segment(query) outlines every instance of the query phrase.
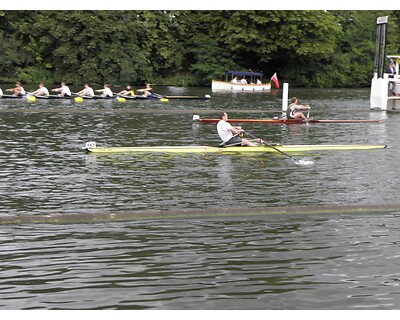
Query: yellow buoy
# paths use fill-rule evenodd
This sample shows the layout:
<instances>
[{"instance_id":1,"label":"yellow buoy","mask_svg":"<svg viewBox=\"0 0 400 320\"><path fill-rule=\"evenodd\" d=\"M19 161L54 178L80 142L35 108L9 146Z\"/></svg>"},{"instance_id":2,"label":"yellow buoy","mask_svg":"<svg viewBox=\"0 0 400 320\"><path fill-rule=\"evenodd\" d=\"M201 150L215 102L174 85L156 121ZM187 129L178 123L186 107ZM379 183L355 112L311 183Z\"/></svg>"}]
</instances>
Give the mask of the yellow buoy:
<instances>
[{"instance_id":1,"label":"yellow buoy","mask_svg":"<svg viewBox=\"0 0 400 320\"><path fill-rule=\"evenodd\" d=\"M170 101L166 98L162 98L161 97L160 102L167 102Z\"/></svg>"},{"instance_id":2,"label":"yellow buoy","mask_svg":"<svg viewBox=\"0 0 400 320\"><path fill-rule=\"evenodd\" d=\"M30 102L36 102L36 97L33 95L29 95L28 97L27 95L27 100Z\"/></svg>"},{"instance_id":3,"label":"yellow buoy","mask_svg":"<svg viewBox=\"0 0 400 320\"><path fill-rule=\"evenodd\" d=\"M84 99L81 97L76 97L75 96L74 101L79 103L83 102Z\"/></svg>"},{"instance_id":4,"label":"yellow buoy","mask_svg":"<svg viewBox=\"0 0 400 320\"><path fill-rule=\"evenodd\" d=\"M122 97L118 97L117 100L119 102L126 102L126 99Z\"/></svg>"}]
</instances>

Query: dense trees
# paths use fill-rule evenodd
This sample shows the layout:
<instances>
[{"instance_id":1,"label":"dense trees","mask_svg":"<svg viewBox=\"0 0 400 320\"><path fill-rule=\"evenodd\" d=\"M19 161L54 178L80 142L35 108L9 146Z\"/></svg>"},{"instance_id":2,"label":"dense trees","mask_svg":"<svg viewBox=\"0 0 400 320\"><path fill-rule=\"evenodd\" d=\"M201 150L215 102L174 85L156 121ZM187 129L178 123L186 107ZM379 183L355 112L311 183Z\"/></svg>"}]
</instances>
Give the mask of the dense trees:
<instances>
[{"instance_id":1,"label":"dense trees","mask_svg":"<svg viewBox=\"0 0 400 320\"><path fill-rule=\"evenodd\" d=\"M400 13L396 11L245 11L0 11L0 81L5 82L21 81L30 83L66 81L73 84L109 82L115 84L150 82L160 84L183 85L210 85L211 79L223 77L224 72L230 69L262 71L268 79L275 71L280 78L298 86L328 87L369 85L372 74L375 41L376 17L384 15L389 15L388 36L388 54L400 54Z\"/></svg>"}]
</instances>

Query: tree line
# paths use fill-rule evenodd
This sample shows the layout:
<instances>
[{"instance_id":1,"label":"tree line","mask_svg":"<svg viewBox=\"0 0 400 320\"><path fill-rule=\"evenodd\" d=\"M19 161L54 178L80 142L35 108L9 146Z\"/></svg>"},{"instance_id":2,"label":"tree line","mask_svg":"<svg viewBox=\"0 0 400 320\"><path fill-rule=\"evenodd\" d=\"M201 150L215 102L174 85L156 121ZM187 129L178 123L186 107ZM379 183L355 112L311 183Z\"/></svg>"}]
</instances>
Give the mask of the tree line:
<instances>
[{"instance_id":1,"label":"tree line","mask_svg":"<svg viewBox=\"0 0 400 320\"><path fill-rule=\"evenodd\" d=\"M62 81L72 84L80 85L84 83L141 84L148 82L159 85L194 86L209 86L212 79L223 79L227 70L247 71L262 71L266 82L276 71L279 79L289 82L292 86L307 87L354 87L369 86L373 70L376 30L376 17L388 15L387 54L400 54L400 11L293 11L287 10L265 11L261 10L217 11L101 11L0 11L0 82L7 83L18 81L25 83L54 83Z\"/></svg>"}]
</instances>

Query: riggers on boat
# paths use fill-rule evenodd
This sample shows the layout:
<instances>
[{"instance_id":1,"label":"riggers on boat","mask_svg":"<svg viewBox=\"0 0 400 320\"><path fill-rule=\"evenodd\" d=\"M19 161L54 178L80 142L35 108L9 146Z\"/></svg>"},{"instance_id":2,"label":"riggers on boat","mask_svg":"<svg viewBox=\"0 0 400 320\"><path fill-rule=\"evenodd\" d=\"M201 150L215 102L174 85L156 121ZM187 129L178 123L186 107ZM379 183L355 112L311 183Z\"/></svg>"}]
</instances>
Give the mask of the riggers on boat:
<instances>
[{"instance_id":1,"label":"riggers on boat","mask_svg":"<svg viewBox=\"0 0 400 320\"><path fill-rule=\"evenodd\" d=\"M277 144L254 146L256 147L246 146L234 146L222 147L200 146L157 146L135 147L103 147L101 148L97 147L96 142L87 142L82 149L89 153L267 153L265 152L277 153L282 152L291 153L307 152L329 150L364 150L381 149L386 148L386 145L381 144L371 145L373 144L359 145L334 144L328 145L283 145Z\"/></svg>"}]
</instances>

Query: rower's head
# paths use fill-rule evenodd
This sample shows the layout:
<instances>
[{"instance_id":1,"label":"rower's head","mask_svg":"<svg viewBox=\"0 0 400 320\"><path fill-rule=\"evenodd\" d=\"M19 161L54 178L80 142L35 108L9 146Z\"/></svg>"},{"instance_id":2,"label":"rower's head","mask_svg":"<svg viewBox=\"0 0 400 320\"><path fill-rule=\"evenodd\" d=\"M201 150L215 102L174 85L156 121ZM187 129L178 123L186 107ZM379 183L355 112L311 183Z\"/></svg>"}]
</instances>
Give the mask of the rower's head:
<instances>
[{"instance_id":1,"label":"rower's head","mask_svg":"<svg viewBox=\"0 0 400 320\"><path fill-rule=\"evenodd\" d=\"M297 97L292 97L291 102L292 103L297 103L298 101Z\"/></svg>"},{"instance_id":2,"label":"rower's head","mask_svg":"<svg viewBox=\"0 0 400 320\"><path fill-rule=\"evenodd\" d=\"M228 116L226 112L221 112L219 115L219 119L223 120L227 120L228 118Z\"/></svg>"}]
</instances>

